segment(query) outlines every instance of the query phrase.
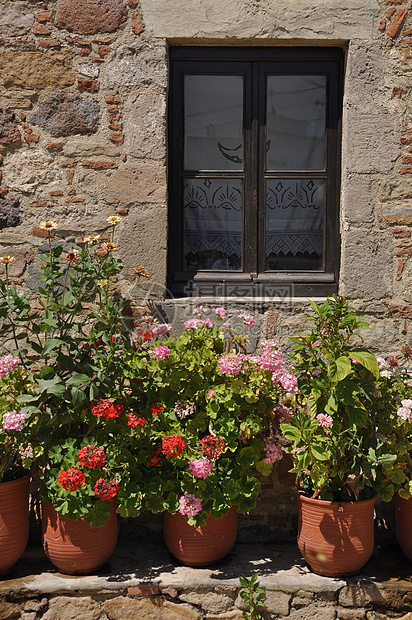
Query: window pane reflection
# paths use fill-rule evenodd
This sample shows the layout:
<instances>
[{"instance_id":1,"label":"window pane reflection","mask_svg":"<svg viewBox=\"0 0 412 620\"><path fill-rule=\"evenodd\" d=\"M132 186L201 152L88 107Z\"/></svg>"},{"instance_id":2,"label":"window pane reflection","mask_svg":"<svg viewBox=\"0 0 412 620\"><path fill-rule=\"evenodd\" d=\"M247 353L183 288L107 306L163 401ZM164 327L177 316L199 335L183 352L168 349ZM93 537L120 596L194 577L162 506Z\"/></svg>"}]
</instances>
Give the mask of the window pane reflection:
<instances>
[{"instance_id":1,"label":"window pane reflection","mask_svg":"<svg viewBox=\"0 0 412 620\"><path fill-rule=\"evenodd\" d=\"M326 91L327 81L325 76L305 75L297 76L267 76L267 143L266 170L323 170L325 166Z\"/></svg>"},{"instance_id":2,"label":"window pane reflection","mask_svg":"<svg viewBox=\"0 0 412 620\"><path fill-rule=\"evenodd\" d=\"M192 270L206 269L215 270L233 270L240 269L242 264L242 181L238 179L186 179L184 189L184 244L185 268Z\"/></svg>"},{"instance_id":3,"label":"window pane reflection","mask_svg":"<svg viewBox=\"0 0 412 620\"><path fill-rule=\"evenodd\" d=\"M184 155L184 169L189 170L242 170L243 150L243 76L213 75L185 75L184 102L184 122L185 132Z\"/></svg>"},{"instance_id":4,"label":"window pane reflection","mask_svg":"<svg viewBox=\"0 0 412 620\"><path fill-rule=\"evenodd\" d=\"M323 263L324 231L324 194L325 184L323 179L266 179L266 270L287 270L291 269L314 270L322 269Z\"/></svg>"}]
</instances>

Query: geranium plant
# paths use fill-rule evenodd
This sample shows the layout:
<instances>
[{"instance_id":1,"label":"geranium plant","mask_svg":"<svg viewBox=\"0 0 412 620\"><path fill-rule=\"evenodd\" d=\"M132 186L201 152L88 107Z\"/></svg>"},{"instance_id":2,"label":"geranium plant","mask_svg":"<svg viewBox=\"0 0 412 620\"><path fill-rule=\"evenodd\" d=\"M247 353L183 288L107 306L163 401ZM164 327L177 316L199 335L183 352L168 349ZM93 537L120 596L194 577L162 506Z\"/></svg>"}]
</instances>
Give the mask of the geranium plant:
<instances>
[{"instance_id":1,"label":"geranium plant","mask_svg":"<svg viewBox=\"0 0 412 620\"><path fill-rule=\"evenodd\" d=\"M294 465L291 471L296 474L298 488L310 497L336 501L367 499L376 492L387 501L392 495L393 489L384 472L384 466L393 462L394 458L378 430L378 411L381 404L381 395L378 389L379 372L377 360L373 354L362 346L360 331L369 327L351 308L346 297L335 295L320 306L311 301L314 316L308 319L311 323L312 330L290 340L294 343L293 361L298 375L299 397L299 406L289 422L281 425L282 433L290 442L290 450Z\"/></svg>"},{"instance_id":2,"label":"geranium plant","mask_svg":"<svg viewBox=\"0 0 412 620\"><path fill-rule=\"evenodd\" d=\"M27 415L21 408L18 398L23 394L33 391L33 385L29 377L29 373L22 367L20 358L7 354L0 359L0 482L6 482L22 476L25 470L29 469L34 459L41 451L40 447L34 447L31 442L36 440L39 419L36 414Z\"/></svg>"},{"instance_id":3,"label":"geranium plant","mask_svg":"<svg viewBox=\"0 0 412 620\"><path fill-rule=\"evenodd\" d=\"M52 220L39 225L48 233L45 251L36 258L41 268L36 292L22 292L8 276L8 265L14 257L2 257L6 276L0 280L0 332L3 342L18 355L30 388L19 391L17 414L40 420L36 442L44 454L39 475L43 482L42 498L52 502L61 513L71 518L83 517L96 526L109 516L108 505L109 493L101 490L109 487L119 495L128 482L132 461L122 434L128 428L124 410L125 379L122 370L131 347L127 333L122 328L128 303L119 293L117 278L124 264L118 257L115 242L115 229L121 218L111 215L108 219L109 235L89 235L78 239L76 244L68 247L56 238L58 227ZM74 457L75 452L91 445L105 454L104 464L89 469ZM70 474L66 474L70 468L86 471L87 475L75 477L75 486L69 484ZM135 270L135 281L147 275L143 267Z\"/></svg>"},{"instance_id":4,"label":"geranium plant","mask_svg":"<svg viewBox=\"0 0 412 620\"><path fill-rule=\"evenodd\" d=\"M392 486L393 493L397 492L405 499L412 497L412 372L410 365L412 358L412 349L406 344L403 348L403 355L398 357L390 356L377 358L380 370L379 388L381 395L381 402L378 419L379 430L388 450L394 455L394 460L384 466L384 472L388 481Z\"/></svg>"},{"instance_id":5,"label":"geranium plant","mask_svg":"<svg viewBox=\"0 0 412 620\"><path fill-rule=\"evenodd\" d=\"M222 516L234 505L240 513L249 512L255 505L260 488L257 474L269 475L275 461L282 457L282 448L279 442L279 421L287 419L296 389L296 379L275 342L266 342L258 356L246 354L247 335L231 327L226 318L226 309L218 307L211 310L201 307L194 310L194 317L187 320L182 334L175 339L170 337L171 326L166 324L156 326L150 331L155 340L148 351L136 354L131 366L131 407L139 413L131 415L129 423L138 447L138 459L145 472L139 486L141 510L180 512L191 525L201 526L209 516L216 518ZM236 318L245 329L253 325L253 318L245 313Z\"/></svg>"}]
</instances>

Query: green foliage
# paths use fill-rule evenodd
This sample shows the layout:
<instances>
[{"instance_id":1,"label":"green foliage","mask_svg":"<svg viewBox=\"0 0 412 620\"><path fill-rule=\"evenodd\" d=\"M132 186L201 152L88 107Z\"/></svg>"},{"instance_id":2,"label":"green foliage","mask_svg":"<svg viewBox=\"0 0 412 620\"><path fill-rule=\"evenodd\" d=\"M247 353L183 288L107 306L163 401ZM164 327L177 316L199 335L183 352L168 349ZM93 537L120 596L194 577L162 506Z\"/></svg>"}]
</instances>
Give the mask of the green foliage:
<instances>
[{"instance_id":1,"label":"green foliage","mask_svg":"<svg viewBox=\"0 0 412 620\"><path fill-rule=\"evenodd\" d=\"M386 470L393 463L395 458L378 431L378 415L382 399L378 388L379 370L376 358L370 351L360 346L361 338L358 330L367 328L368 324L357 316L343 296L335 295L320 306L311 301L314 316L308 319L313 326L310 332L291 339L294 344L293 361L298 374L298 384L302 395L299 409L291 418L289 423L281 425L283 434L289 441L294 464L292 472L296 473L298 485L306 494L326 500L355 500L370 497L375 491L385 499L389 498L391 489L387 482Z\"/></svg>"},{"instance_id":2,"label":"green foliage","mask_svg":"<svg viewBox=\"0 0 412 620\"><path fill-rule=\"evenodd\" d=\"M26 416L24 430L0 434L0 475L15 466L5 458L1 445L13 442L13 455L21 443L21 453L32 439L33 457L41 456L37 467L43 485L42 496L69 518L83 517L94 525L99 525L109 516L107 502L100 502L93 489L98 479L115 480L119 487L117 498L119 503L124 502L123 513L128 514L131 495L137 506L136 492L130 495L130 484L136 485L142 475L128 446L129 429L126 414L108 419L91 414L91 403L104 399L127 406L127 389L124 369L133 351L122 327L129 302L120 295L116 279L124 264L116 255L117 249L114 244L115 228L120 218L114 216L107 219L111 234L107 242L100 239L98 234L87 237L68 250L58 241L52 241L51 232L56 226L52 221L41 224L49 234L44 251L35 259L41 270L36 293L23 293L8 277L8 266L14 259L10 257L0 257L0 263L4 265L4 277L0 278L0 346L13 347L23 367L10 374L15 389L13 399L0 382L0 415L13 408ZM62 468L79 468L78 458L79 446L93 445L105 451L106 459L104 468L84 468L85 482L76 491L67 491L57 482ZM136 271L136 282L147 273L141 268ZM24 458L22 464L29 467L32 459ZM73 442L78 442L74 451ZM17 380L24 378L20 385Z\"/></svg>"},{"instance_id":3,"label":"green foliage","mask_svg":"<svg viewBox=\"0 0 412 620\"><path fill-rule=\"evenodd\" d=\"M243 575L239 577L240 584L242 588L239 594L248 608L248 612L244 611L242 614L245 620L259 620L263 617L258 609L265 606L261 599L261 596L265 591L260 585L258 578L258 573L256 573L249 579Z\"/></svg>"},{"instance_id":4,"label":"green foliage","mask_svg":"<svg viewBox=\"0 0 412 620\"><path fill-rule=\"evenodd\" d=\"M140 462L147 467L140 488L144 508L153 512L168 510L173 513L181 509L180 500L186 493L201 501L201 509L193 515L186 514L189 523L199 526L205 523L208 516L219 517L227 513L231 506L237 506L238 512L247 512L254 507L261 486L256 474L270 475L274 460L268 459L264 441L268 436L274 443L279 435L279 415L292 405L293 396L272 377L273 371L262 362L274 355L279 363L279 370L293 382L292 375L275 343L267 343L261 356L252 357L245 354L246 336L235 329L219 325L220 318L212 315L214 320L200 318L189 321L181 335L174 340L168 336L157 339L148 352L138 351L130 364L129 377L132 388L130 405L141 416L142 424L133 430ZM163 446L164 438L177 435L183 446L178 455L168 455ZM223 447L216 456L208 454L201 442L208 437L223 442ZM191 463L206 462L211 470L203 477L193 473ZM201 318L209 312L205 307L193 311ZM283 456L280 445L277 458Z\"/></svg>"}]
</instances>

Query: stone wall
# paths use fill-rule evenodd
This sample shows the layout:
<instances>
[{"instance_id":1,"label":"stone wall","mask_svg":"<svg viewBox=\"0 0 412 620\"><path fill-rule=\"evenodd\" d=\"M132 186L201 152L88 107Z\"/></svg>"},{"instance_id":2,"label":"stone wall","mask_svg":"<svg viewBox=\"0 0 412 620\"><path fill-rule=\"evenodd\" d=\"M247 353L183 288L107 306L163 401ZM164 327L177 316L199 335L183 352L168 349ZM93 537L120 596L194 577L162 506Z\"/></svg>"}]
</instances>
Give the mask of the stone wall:
<instances>
[{"instance_id":1,"label":"stone wall","mask_svg":"<svg viewBox=\"0 0 412 620\"><path fill-rule=\"evenodd\" d=\"M148 290L139 292L138 298L155 297L161 317L178 325L197 302L193 300L164 300L166 281L167 201L167 137L168 46L173 45L341 45L346 51L342 154L340 291L349 297L372 325L365 342L378 353L394 353L411 340L412 298L412 106L412 13L410 0L247 0L137 0L0 0L0 253L17 257L10 270L11 276L21 286L34 274L30 264L45 235L38 223L49 218L60 225L55 237L71 244L79 234L106 233L108 215L119 214L124 217L119 227L121 252L125 261L122 286L127 290L132 268L144 264L151 274ZM289 336L301 328L309 307L307 300L282 299L217 300L233 310L250 310L258 320L254 343L273 336L285 344ZM286 471L266 482L261 506L249 519L292 529L285 507L290 493ZM275 506L270 500L274 492L280 500Z\"/></svg>"}]
</instances>

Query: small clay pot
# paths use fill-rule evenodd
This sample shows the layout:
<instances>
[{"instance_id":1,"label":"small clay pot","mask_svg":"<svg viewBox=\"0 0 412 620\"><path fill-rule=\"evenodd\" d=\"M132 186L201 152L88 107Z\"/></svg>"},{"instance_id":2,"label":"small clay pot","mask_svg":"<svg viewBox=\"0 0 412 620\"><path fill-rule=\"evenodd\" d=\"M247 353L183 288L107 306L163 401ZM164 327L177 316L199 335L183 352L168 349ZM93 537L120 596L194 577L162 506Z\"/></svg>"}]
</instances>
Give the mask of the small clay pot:
<instances>
[{"instance_id":1,"label":"small clay pot","mask_svg":"<svg viewBox=\"0 0 412 620\"><path fill-rule=\"evenodd\" d=\"M395 532L398 543L404 553L411 562L412 560L412 499L404 499L400 497L398 493L395 494Z\"/></svg>"},{"instance_id":2,"label":"small clay pot","mask_svg":"<svg viewBox=\"0 0 412 620\"><path fill-rule=\"evenodd\" d=\"M10 572L12 568L24 551L28 542L29 530L29 475L16 480L0 483L0 575L4 575Z\"/></svg>"},{"instance_id":3,"label":"small clay pot","mask_svg":"<svg viewBox=\"0 0 412 620\"><path fill-rule=\"evenodd\" d=\"M370 557L374 546L374 509L376 497L356 502L333 502L309 498L298 495L299 516L298 545L304 558L314 572L320 575L333 577L357 575Z\"/></svg>"},{"instance_id":4,"label":"small clay pot","mask_svg":"<svg viewBox=\"0 0 412 620\"><path fill-rule=\"evenodd\" d=\"M69 520L55 510L52 504L42 502L42 523L43 547L47 556L60 572L72 575L90 574L99 569L111 556L117 543L117 524L116 505L113 501L110 506L110 518L103 526L93 527L85 523L83 519Z\"/></svg>"},{"instance_id":5,"label":"small clay pot","mask_svg":"<svg viewBox=\"0 0 412 620\"><path fill-rule=\"evenodd\" d=\"M198 528L188 525L185 517L178 513L174 514L164 513L164 538L169 551L184 565L196 567L212 565L223 559L233 547L237 534L237 506L232 506L226 515L217 519L209 518L205 526Z\"/></svg>"}]
</instances>

